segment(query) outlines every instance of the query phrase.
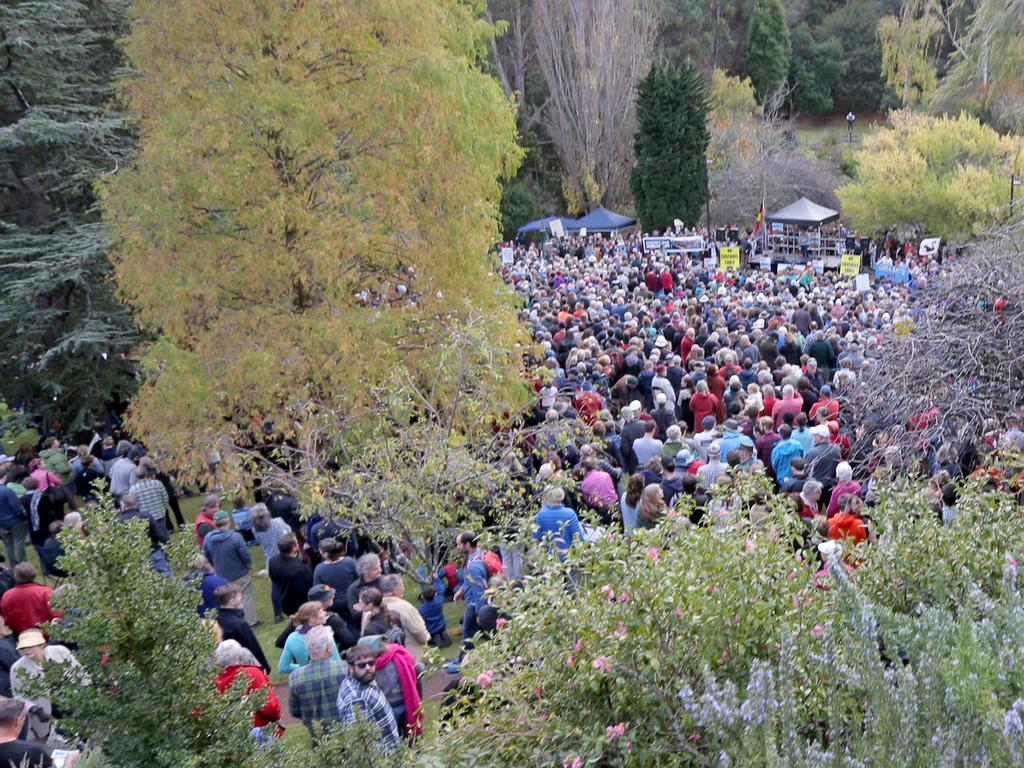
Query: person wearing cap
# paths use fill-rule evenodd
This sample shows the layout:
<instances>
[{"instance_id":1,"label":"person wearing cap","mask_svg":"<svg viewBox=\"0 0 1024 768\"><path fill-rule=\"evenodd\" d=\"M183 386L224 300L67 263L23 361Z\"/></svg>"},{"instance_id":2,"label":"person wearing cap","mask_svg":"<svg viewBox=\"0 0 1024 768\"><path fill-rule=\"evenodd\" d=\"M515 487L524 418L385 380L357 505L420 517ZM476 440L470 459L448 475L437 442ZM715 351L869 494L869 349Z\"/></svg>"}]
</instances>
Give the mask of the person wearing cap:
<instances>
[{"instance_id":1,"label":"person wearing cap","mask_svg":"<svg viewBox=\"0 0 1024 768\"><path fill-rule=\"evenodd\" d=\"M0 602L0 611L6 624L15 634L20 635L27 630L37 627L57 617L50 604L50 600L53 590L49 587L36 583L37 571L36 566L30 562L18 562L13 569L14 586L4 592Z\"/></svg>"},{"instance_id":2,"label":"person wearing cap","mask_svg":"<svg viewBox=\"0 0 1024 768\"><path fill-rule=\"evenodd\" d=\"M741 433L739 423L734 418L728 418L723 425L724 432L721 438L720 445L722 455L728 456L731 451L737 449L744 439L749 440L746 436Z\"/></svg>"},{"instance_id":3,"label":"person wearing cap","mask_svg":"<svg viewBox=\"0 0 1024 768\"><path fill-rule=\"evenodd\" d=\"M203 552L214 567L215 573L228 581L229 585L241 592L245 619L250 625L256 626L258 621L252 593L251 556L242 536L230 528L231 521L230 514L226 511L218 509L213 516L215 529L207 534L203 542Z\"/></svg>"},{"instance_id":4,"label":"person wearing cap","mask_svg":"<svg viewBox=\"0 0 1024 768\"><path fill-rule=\"evenodd\" d=\"M325 625L332 631L337 648L342 651L355 645L358 641L358 635L350 630L345 619L335 612L332 607L337 602L337 591L327 584L315 584L309 590L307 595L308 601L320 602L324 607L327 616ZM294 628L289 621L287 631L288 635ZM283 642L277 645L283 648Z\"/></svg>"},{"instance_id":5,"label":"person wearing cap","mask_svg":"<svg viewBox=\"0 0 1024 768\"><path fill-rule=\"evenodd\" d=\"M27 740L34 743L47 744L56 723L52 701L45 697L35 697L28 690L31 681L40 677L43 673L42 664L46 662L65 664L71 668L80 670L80 665L68 648L62 645L55 644L49 645L42 631L37 629L29 629L20 633L16 648L21 657L12 665L10 674L12 694L28 706L29 710L28 720L29 728ZM87 685L87 679L82 675L82 683Z\"/></svg>"},{"instance_id":6,"label":"person wearing cap","mask_svg":"<svg viewBox=\"0 0 1024 768\"><path fill-rule=\"evenodd\" d=\"M292 716L301 720L310 732L315 747L318 743L318 730L328 728L339 721L337 698L342 684L348 673L346 665L333 657L332 634L327 626L318 626L309 630L305 637L308 659L308 663L289 674L289 711Z\"/></svg>"},{"instance_id":7,"label":"person wearing cap","mask_svg":"<svg viewBox=\"0 0 1024 768\"><path fill-rule=\"evenodd\" d=\"M708 461L697 472L697 476L701 486L706 490L713 488L719 477L727 473L729 469L729 465L721 460L722 452L720 441L715 440L708 447Z\"/></svg>"},{"instance_id":8,"label":"person wearing cap","mask_svg":"<svg viewBox=\"0 0 1024 768\"><path fill-rule=\"evenodd\" d=\"M739 452L740 460L736 470L747 475L764 475L766 470L764 463L755 455L755 446L752 440L744 435L737 449L735 449Z\"/></svg>"},{"instance_id":9,"label":"person wearing cap","mask_svg":"<svg viewBox=\"0 0 1024 768\"><path fill-rule=\"evenodd\" d=\"M662 457L662 475L660 485L663 498L667 507L672 507L674 500L682 491L682 476L686 469L686 463L680 466L675 457Z\"/></svg>"},{"instance_id":10,"label":"person wearing cap","mask_svg":"<svg viewBox=\"0 0 1024 768\"><path fill-rule=\"evenodd\" d=\"M832 388L827 384L821 387L819 394L819 400L811 406L810 415L811 421L817 424L822 424L837 419L840 411L840 405L838 401L832 398ZM824 415L821 411L825 411Z\"/></svg>"},{"instance_id":11,"label":"person wearing cap","mask_svg":"<svg viewBox=\"0 0 1024 768\"><path fill-rule=\"evenodd\" d=\"M808 477L815 480L826 490L834 486L836 481L836 469L841 460L841 454L839 446L830 442L831 433L827 425L817 425L810 430L814 440L814 445L805 455Z\"/></svg>"},{"instance_id":12,"label":"person wearing cap","mask_svg":"<svg viewBox=\"0 0 1024 768\"><path fill-rule=\"evenodd\" d=\"M374 744L383 751L390 751L398 746L400 739L396 719L387 698L375 682L377 667L377 654L365 644L358 644L348 651L345 658L348 665L348 674L342 682L338 691L336 703L339 721L345 725L355 723L362 717L375 725L380 733Z\"/></svg>"},{"instance_id":13,"label":"person wearing cap","mask_svg":"<svg viewBox=\"0 0 1024 768\"><path fill-rule=\"evenodd\" d=\"M716 430L716 424L714 416L709 415L704 417L700 425L701 430L694 435L694 441L697 446L699 457L702 461L706 461L708 456L707 450L709 445L719 436Z\"/></svg>"}]
</instances>

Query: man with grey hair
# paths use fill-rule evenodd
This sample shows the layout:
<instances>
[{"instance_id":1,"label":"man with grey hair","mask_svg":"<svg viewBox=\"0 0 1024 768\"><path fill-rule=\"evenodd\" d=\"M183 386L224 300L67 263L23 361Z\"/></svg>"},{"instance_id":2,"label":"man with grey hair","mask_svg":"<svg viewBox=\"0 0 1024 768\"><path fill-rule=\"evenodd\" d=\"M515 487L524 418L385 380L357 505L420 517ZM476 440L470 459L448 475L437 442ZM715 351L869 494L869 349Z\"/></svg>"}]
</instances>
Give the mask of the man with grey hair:
<instances>
[{"instance_id":1,"label":"man with grey hair","mask_svg":"<svg viewBox=\"0 0 1024 768\"><path fill-rule=\"evenodd\" d=\"M347 674L346 665L332 659L333 647L333 633L328 626L317 626L308 631L305 639L309 662L289 675L289 710L291 715L302 720L310 732L315 746L318 741L319 732L340 721L337 706L338 692Z\"/></svg>"},{"instance_id":2,"label":"man with grey hair","mask_svg":"<svg viewBox=\"0 0 1024 768\"><path fill-rule=\"evenodd\" d=\"M538 541L548 541L564 552L569 550L576 539L583 540L582 526L575 511L563 504L565 496L564 490L557 487L547 489L544 498L544 504L536 515L534 537Z\"/></svg>"},{"instance_id":3,"label":"man with grey hair","mask_svg":"<svg viewBox=\"0 0 1024 768\"><path fill-rule=\"evenodd\" d=\"M350 608L348 620L349 627L358 637L361 633L362 612L351 608L359 602L359 594L363 589L371 587L380 589L380 581L382 574L382 569L380 557L372 552L361 556L356 563L359 578L350 585L347 592L348 604Z\"/></svg>"},{"instance_id":4,"label":"man with grey hair","mask_svg":"<svg viewBox=\"0 0 1024 768\"><path fill-rule=\"evenodd\" d=\"M420 662L423 657L424 649L430 638L430 634L427 629L422 616L416 607L404 599L405 586L402 577L396 574L389 574L380 579L380 589L383 595L383 606L394 616L398 618L405 633L405 645L408 651Z\"/></svg>"}]
</instances>

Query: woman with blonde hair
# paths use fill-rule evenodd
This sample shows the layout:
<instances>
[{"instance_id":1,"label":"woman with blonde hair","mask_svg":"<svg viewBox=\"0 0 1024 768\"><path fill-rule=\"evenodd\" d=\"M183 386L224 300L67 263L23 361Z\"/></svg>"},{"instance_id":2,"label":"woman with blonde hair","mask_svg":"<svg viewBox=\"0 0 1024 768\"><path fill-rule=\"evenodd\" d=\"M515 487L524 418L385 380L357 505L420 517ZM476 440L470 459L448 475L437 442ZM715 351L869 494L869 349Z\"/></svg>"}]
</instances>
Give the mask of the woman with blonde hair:
<instances>
[{"instance_id":1,"label":"woman with blonde hair","mask_svg":"<svg viewBox=\"0 0 1024 768\"><path fill-rule=\"evenodd\" d=\"M278 668L279 673L288 674L308 663L309 658L305 639L307 634L312 628L325 625L327 621L327 614L322 602L318 601L310 601L302 604L291 618L295 630L288 636L283 649ZM340 662L341 658L336 645L332 638L332 660Z\"/></svg>"}]
</instances>

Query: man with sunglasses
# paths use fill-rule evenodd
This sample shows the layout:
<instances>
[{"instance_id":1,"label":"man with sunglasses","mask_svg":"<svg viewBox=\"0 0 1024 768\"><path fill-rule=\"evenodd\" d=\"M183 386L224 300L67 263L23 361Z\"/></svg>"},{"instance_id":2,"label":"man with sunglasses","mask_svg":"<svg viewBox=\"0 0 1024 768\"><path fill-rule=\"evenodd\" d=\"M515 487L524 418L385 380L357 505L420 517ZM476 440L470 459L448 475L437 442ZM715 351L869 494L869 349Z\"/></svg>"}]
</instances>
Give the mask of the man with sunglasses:
<instances>
[{"instance_id":1,"label":"man with sunglasses","mask_svg":"<svg viewBox=\"0 0 1024 768\"><path fill-rule=\"evenodd\" d=\"M374 682L376 671L376 656L369 647L358 643L346 653L345 657L348 663L348 675L342 682L338 693L337 704L339 719L342 724L356 723L358 716L356 709L362 710L362 716L377 726L382 733L375 743L388 752L399 744L399 735L396 721L387 699Z\"/></svg>"}]
</instances>

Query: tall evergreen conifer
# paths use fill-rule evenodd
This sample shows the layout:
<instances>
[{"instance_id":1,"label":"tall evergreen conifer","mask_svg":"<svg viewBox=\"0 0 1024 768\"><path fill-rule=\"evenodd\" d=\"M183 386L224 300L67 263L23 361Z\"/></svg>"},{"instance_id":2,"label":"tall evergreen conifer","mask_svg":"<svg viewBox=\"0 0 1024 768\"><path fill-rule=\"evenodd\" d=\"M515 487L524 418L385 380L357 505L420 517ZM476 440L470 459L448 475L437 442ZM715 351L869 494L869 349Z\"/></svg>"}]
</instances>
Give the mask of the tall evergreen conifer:
<instances>
[{"instance_id":1,"label":"tall evergreen conifer","mask_svg":"<svg viewBox=\"0 0 1024 768\"><path fill-rule=\"evenodd\" d=\"M783 83L789 70L792 47L784 9L781 0L758 0L751 17L748 29L746 69L754 85L759 100L763 102Z\"/></svg>"},{"instance_id":2,"label":"tall evergreen conifer","mask_svg":"<svg viewBox=\"0 0 1024 768\"><path fill-rule=\"evenodd\" d=\"M137 337L132 321L113 296L107 252L108 240L91 190L96 179L125 165L133 141L121 115L111 107L112 81L122 61L114 42L127 31L128 0L8 0L0 5L0 34L5 63L0 69L0 334L0 358L4 374L0 379L0 392L7 402L69 428L91 428L103 415L104 405L125 394L132 381L127 354Z\"/></svg>"},{"instance_id":3,"label":"tall evergreen conifer","mask_svg":"<svg viewBox=\"0 0 1024 768\"><path fill-rule=\"evenodd\" d=\"M699 220L705 200L705 159L709 138L707 126L708 96L700 73L689 64L676 68L652 67L638 86L637 103L638 128L634 141L636 164L631 175L631 185L642 226L647 230L663 230L672 226L673 220L678 217L690 226Z\"/></svg>"}]
</instances>

